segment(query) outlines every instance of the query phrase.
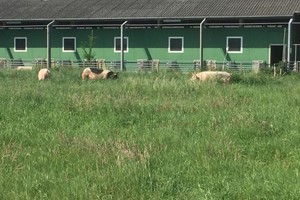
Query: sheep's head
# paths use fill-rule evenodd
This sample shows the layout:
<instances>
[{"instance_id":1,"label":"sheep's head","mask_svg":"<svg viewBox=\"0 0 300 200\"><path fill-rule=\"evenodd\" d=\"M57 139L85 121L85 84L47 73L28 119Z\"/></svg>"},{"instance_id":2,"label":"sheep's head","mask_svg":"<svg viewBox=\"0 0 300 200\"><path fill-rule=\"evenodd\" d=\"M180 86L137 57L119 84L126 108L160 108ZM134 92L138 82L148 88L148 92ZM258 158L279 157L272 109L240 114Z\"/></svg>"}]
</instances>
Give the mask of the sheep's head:
<instances>
[{"instance_id":1,"label":"sheep's head","mask_svg":"<svg viewBox=\"0 0 300 200\"><path fill-rule=\"evenodd\" d=\"M196 72L193 72L191 80L198 80L200 78L198 77Z\"/></svg>"},{"instance_id":2,"label":"sheep's head","mask_svg":"<svg viewBox=\"0 0 300 200\"><path fill-rule=\"evenodd\" d=\"M108 78L111 79L115 80L116 79L118 78L118 72L114 72L110 71L108 74Z\"/></svg>"}]
</instances>

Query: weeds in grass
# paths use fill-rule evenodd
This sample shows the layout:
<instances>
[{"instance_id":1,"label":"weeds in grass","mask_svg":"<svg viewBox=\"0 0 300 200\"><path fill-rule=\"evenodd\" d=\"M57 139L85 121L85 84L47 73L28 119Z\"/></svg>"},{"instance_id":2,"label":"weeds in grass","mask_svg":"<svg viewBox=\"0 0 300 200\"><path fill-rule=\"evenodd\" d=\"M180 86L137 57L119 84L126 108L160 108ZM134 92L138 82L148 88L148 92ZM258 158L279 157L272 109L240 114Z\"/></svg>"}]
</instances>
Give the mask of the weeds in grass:
<instances>
[{"instance_id":1,"label":"weeds in grass","mask_svg":"<svg viewBox=\"0 0 300 200\"><path fill-rule=\"evenodd\" d=\"M299 111L299 75L293 75L272 78L270 74L234 73L230 84L192 82L187 74L173 73L120 73L120 80L81 81L80 76L80 69L54 69L50 79L39 82L35 71L18 72L13 70L0 70L0 124L1 128L0 141L0 199L7 199L295 199L299 197L299 172L300 164L298 144L300 140L298 119Z\"/></svg>"}]
</instances>

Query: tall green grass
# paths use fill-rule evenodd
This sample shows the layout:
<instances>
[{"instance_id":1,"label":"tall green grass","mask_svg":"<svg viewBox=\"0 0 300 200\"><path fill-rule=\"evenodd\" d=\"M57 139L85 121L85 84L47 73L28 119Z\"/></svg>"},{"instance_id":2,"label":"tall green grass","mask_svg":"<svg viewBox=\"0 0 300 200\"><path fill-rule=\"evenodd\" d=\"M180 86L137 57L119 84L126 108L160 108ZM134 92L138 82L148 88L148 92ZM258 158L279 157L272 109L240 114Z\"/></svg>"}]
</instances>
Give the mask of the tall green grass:
<instances>
[{"instance_id":1,"label":"tall green grass","mask_svg":"<svg viewBox=\"0 0 300 200\"><path fill-rule=\"evenodd\" d=\"M44 81L37 81L37 71L0 70L0 77L0 199L297 199L300 195L300 181L299 177L300 163L300 125L298 117L300 113L300 77L295 75L273 78L268 74L234 73L232 84L190 82L190 74L166 73L120 73L120 80L80 81L80 69L52 69L52 77Z\"/></svg>"}]
</instances>

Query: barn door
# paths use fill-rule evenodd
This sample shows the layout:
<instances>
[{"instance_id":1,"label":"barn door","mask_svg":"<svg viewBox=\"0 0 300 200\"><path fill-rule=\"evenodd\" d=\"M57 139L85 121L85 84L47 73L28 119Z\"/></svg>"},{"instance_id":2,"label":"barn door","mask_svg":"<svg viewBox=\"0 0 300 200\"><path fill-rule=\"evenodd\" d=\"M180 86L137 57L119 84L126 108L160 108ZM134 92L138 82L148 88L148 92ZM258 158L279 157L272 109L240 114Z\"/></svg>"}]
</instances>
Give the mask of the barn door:
<instances>
[{"instance_id":1,"label":"barn door","mask_svg":"<svg viewBox=\"0 0 300 200\"><path fill-rule=\"evenodd\" d=\"M270 45L270 65L273 66L273 65L278 63L283 60L283 45L279 44L281 45Z\"/></svg>"}]
</instances>

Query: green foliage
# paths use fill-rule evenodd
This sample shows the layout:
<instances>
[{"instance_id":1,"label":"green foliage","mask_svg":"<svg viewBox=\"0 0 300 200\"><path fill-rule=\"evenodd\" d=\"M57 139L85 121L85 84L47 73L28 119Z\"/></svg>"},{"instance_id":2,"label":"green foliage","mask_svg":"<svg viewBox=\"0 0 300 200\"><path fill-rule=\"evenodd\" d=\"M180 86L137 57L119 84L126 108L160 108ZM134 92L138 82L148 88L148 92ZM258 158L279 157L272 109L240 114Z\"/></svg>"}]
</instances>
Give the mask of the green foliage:
<instances>
[{"instance_id":1,"label":"green foliage","mask_svg":"<svg viewBox=\"0 0 300 200\"><path fill-rule=\"evenodd\" d=\"M96 54L95 53L93 50L93 48L95 44L95 38L93 30L91 30L90 34L88 36L88 42L84 42L82 45L82 47L84 54L84 59L89 62L95 59Z\"/></svg>"},{"instance_id":2,"label":"green foliage","mask_svg":"<svg viewBox=\"0 0 300 200\"><path fill-rule=\"evenodd\" d=\"M275 81L276 82L278 82L278 80L273 78L271 73L268 72L270 71L264 71L264 73L258 73L258 74L251 72L233 72L232 75L231 82L233 83L237 83L249 85L261 85L270 84Z\"/></svg>"},{"instance_id":3,"label":"green foliage","mask_svg":"<svg viewBox=\"0 0 300 200\"><path fill-rule=\"evenodd\" d=\"M45 81L37 81L37 71L1 70L0 83L0 142L0 199L297 199L300 195L299 189L300 185L299 172L300 166L299 140L300 142L299 103L300 84L299 75L272 78L267 74L234 74L234 81L229 84L203 83L190 81L190 75L174 73L135 73L121 72L118 80L81 81L79 68L62 68L52 71L52 77Z\"/></svg>"}]
</instances>

